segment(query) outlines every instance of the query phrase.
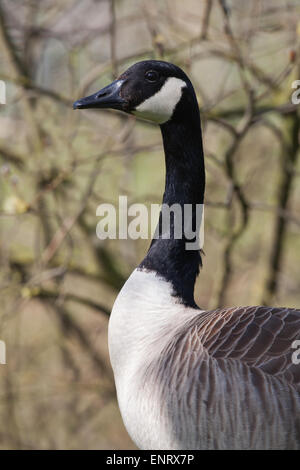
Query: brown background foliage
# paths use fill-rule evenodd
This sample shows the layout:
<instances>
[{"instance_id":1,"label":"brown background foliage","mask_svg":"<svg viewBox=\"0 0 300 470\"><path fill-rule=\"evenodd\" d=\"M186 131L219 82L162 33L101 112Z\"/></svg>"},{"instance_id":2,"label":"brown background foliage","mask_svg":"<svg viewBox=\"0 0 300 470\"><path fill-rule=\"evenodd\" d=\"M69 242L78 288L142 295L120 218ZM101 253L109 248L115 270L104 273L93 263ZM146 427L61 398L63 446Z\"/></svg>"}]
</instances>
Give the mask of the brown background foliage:
<instances>
[{"instance_id":1,"label":"brown background foliage","mask_svg":"<svg viewBox=\"0 0 300 470\"><path fill-rule=\"evenodd\" d=\"M271 304L294 307L300 305L300 273L299 108L291 103L292 82L299 77L300 1L240 0L161 0L136 1L132 0L0 0L0 77L7 85L7 104L0 106L0 337L7 344L7 365L0 365L0 448L80 449L115 449L134 448L123 426L118 410L107 348L107 327L109 312L120 287L143 256L149 244L147 240L99 240L96 236L96 207L103 202L117 203L119 194L128 196L130 202L159 203L164 186L164 165L159 128L113 112L72 112L73 100L102 88L133 62L147 58L168 60L184 68L194 83L202 116L207 174L204 265L196 286L196 298L200 306L208 309L223 305Z\"/></svg>"}]
</instances>

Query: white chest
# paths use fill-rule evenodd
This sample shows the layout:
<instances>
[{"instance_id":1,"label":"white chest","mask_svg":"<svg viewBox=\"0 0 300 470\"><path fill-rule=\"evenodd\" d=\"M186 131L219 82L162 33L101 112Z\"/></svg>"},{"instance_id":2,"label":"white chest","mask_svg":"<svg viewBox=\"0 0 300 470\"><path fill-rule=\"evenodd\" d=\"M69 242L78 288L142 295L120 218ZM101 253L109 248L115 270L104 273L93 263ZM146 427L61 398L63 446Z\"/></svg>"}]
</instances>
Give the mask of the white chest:
<instances>
[{"instance_id":1,"label":"white chest","mask_svg":"<svg viewBox=\"0 0 300 470\"><path fill-rule=\"evenodd\" d=\"M123 287L114 305L109 324L109 348L111 363L113 368L120 410L126 427L129 433L138 446L142 448L158 448L158 441L163 448L170 448L173 443L169 442L168 422L161 413L161 405L159 401L159 396L156 392L157 384L149 382L145 386L145 375L149 366L159 358L163 349L181 326L195 314L195 310L187 308L177 301L172 295L172 287L169 283L158 277L155 273L135 270ZM161 435L157 436L158 428Z\"/></svg>"}]
</instances>

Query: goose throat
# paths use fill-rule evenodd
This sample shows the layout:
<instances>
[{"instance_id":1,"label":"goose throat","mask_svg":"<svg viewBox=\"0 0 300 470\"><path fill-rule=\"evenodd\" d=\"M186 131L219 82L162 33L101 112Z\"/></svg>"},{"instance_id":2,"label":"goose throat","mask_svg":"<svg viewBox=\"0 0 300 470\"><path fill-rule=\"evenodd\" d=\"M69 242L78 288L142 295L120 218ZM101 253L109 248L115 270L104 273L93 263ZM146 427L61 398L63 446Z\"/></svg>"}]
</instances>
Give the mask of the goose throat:
<instances>
[{"instance_id":1,"label":"goose throat","mask_svg":"<svg viewBox=\"0 0 300 470\"><path fill-rule=\"evenodd\" d=\"M199 273L199 268L202 264L200 250L201 246L197 245L197 240L194 240L195 249L188 249L187 245L193 241L187 238L186 224L189 224L191 233L199 233L203 228L203 210L205 183L205 174L200 119L198 107L192 108L188 117L180 107L180 102L175 114L171 120L161 125L165 156L166 173L165 182L165 189L163 197L163 207L170 209L170 230L167 239L163 235L163 208L160 214L156 235L152 241L147 254L138 268L145 270L154 271L172 284L174 296L178 297L185 305L196 307L194 299L194 287L196 278ZM186 204L191 208L189 220L183 217ZM176 227L181 224L182 238L174 237ZM171 211L174 206L180 207L182 211ZM202 209L201 217L198 216ZM201 220L201 227L198 225Z\"/></svg>"}]
</instances>

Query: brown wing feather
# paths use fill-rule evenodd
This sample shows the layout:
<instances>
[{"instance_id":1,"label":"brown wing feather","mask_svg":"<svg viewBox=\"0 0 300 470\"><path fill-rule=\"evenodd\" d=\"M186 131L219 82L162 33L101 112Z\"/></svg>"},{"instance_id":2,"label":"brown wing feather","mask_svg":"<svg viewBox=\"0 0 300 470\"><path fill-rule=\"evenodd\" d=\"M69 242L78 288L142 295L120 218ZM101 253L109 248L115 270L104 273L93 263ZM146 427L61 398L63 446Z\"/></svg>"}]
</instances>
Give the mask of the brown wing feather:
<instances>
[{"instance_id":1,"label":"brown wing feather","mask_svg":"<svg viewBox=\"0 0 300 470\"><path fill-rule=\"evenodd\" d=\"M292 346L293 341L300 340L300 309L261 307L238 307L240 308L222 309L208 312L202 317L198 317L196 321L198 334L204 347L212 357L226 359L237 359L266 373L272 375L280 376L300 389L300 365L292 363L292 356L295 351Z\"/></svg>"},{"instance_id":2,"label":"brown wing feather","mask_svg":"<svg viewBox=\"0 0 300 470\"><path fill-rule=\"evenodd\" d=\"M144 376L143 386L158 396L159 413L166 418L174 439L185 449L300 449L300 394L300 364L292 364L293 347L291 343L300 338L300 310L280 308L254 307L240 307L201 312L184 322L156 359L151 361Z\"/></svg>"}]
</instances>

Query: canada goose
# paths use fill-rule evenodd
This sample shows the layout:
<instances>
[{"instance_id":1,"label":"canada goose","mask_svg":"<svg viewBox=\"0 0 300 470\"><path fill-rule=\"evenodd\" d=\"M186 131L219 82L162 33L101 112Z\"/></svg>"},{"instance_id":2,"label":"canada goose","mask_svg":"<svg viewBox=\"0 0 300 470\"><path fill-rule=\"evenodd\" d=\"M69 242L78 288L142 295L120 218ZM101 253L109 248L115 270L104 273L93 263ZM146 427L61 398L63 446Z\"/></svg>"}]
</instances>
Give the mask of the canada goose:
<instances>
[{"instance_id":1,"label":"canada goose","mask_svg":"<svg viewBox=\"0 0 300 470\"><path fill-rule=\"evenodd\" d=\"M185 238L177 239L158 238L153 240L146 256L124 285L115 302L109 322L109 351L115 379L120 410L126 427L134 442L143 449L300 449L300 367L292 359L294 339L300 338L300 309L257 307L222 308L212 311L202 311L194 302L194 285L201 263L200 250L185 250ZM150 60L136 63L111 84L95 94L74 102L74 109L93 108L111 108L124 111L158 123L161 129L165 154L166 180L163 201L167 205L191 203L195 206L204 201L205 175L199 110L193 86L184 72L176 66L166 62ZM196 216L193 210L193 223Z\"/></svg>"}]
</instances>

